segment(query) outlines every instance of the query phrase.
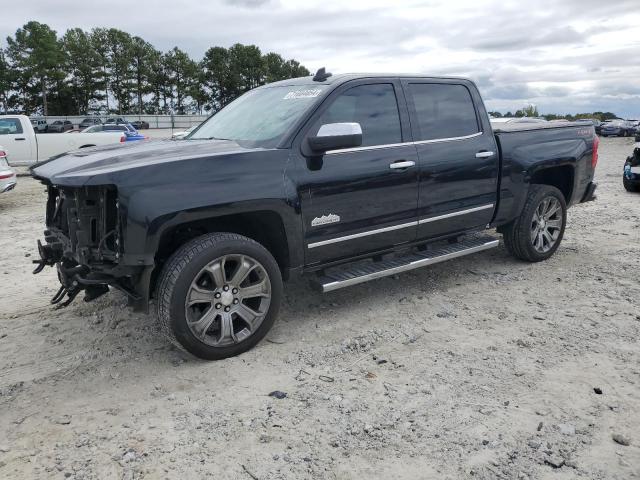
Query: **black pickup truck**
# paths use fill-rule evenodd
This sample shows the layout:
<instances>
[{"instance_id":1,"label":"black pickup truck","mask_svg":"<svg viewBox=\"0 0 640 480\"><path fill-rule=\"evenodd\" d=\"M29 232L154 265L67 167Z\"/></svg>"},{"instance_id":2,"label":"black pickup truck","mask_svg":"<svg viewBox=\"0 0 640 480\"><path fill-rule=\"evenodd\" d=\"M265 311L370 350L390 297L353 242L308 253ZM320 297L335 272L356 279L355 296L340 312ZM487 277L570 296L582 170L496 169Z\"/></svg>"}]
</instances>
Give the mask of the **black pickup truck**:
<instances>
[{"instance_id":1,"label":"black pickup truck","mask_svg":"<svg viewBox=\"0 0 640 480\"><path fill-rule=\"evenodd\" d=\"M281 81L251 90L215 114L182 141L152 141L75 151L32 166L32 175L48 186L45 239L39 246L38 272L48 265L57 267L61 288L51 302L66 305L83 290L86 302L116 287L128 295L134 308L145 310L154 296L159 320L170 340L205 359L220 359L246 351L262 339L274 323L282 297L283 280L304 273L324 292L496 247L499 241L481 232L492 228L503 234L506 247L518 259L534 262L549 258L559 246L565 229L567 206L594 199L598 140L590 123L514 124L493 130L476 86L470 80L409 75L330 75L321 69L315 76Z\"/></svg>"}]
</instances>

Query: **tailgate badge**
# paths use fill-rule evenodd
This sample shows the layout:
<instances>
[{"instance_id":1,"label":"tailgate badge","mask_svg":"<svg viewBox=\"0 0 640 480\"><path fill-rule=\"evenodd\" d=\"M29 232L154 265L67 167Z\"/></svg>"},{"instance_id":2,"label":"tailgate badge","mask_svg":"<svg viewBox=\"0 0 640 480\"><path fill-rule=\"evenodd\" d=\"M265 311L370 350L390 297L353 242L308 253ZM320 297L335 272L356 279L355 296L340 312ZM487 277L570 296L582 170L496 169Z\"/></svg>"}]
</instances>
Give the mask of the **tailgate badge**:
<instances>
[{"instance_id":1,"label":"tailgate badge","mask_svg":"<svg viewBox=\"0 0 640 480\"><path fill-rule=\"evenodd\" d=\"M340 216L333 214L329 214L327 215L323 215L320 217L316 217L312 220L311 225L313 227L340 222L341 219Z\"/></svg>"}]
</instances>

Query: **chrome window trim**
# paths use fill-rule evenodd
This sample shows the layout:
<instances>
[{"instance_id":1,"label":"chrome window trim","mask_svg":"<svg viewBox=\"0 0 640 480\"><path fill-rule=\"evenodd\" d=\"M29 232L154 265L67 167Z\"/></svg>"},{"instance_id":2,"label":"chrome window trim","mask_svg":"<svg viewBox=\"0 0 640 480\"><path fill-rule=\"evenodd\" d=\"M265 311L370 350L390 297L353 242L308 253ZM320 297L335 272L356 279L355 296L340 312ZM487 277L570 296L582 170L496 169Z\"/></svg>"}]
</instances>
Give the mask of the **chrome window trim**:
<instances>
[{"instance_id":1,"label":"chrome window trim","mask_svg":"<svg viewBox=\"0 0 640 480\"><path fill-rule=\"evenodd\" d=\"M391 144L386 144L358 147L347 148L338 150L330 150L324 153L327 155L331 155L361 151L375 150L380 149L411 145L418 145L436 143L465 140L481 136L484 132L480 131L469 135L456 137L442 138L410 142L406 142Z\"/></svg>"},{"instance_id":2,"label":"chrome window trim","mask_svg":"<svg viewBox=\"0 0 640 480\"><path fill-rule=\"evenodd\" d=\"M474 138L479 136L484 133L481 131L470 135L455 137L434 139L417 141L412 143L417 145L434 143L438 143L452 141L456 141Z\"/></svg>"},{"instance_id":3,"label":"chrome window trim","mask_svg":"<svg viewBox=\"0 0 640 480\"><path fill-rule=\"evenodd\" d=\"M330 150L324 153L327 155L330 155L360 151L374 150L388 148L411 145L414 142L403 142L401 143L376 145L360 147L355 147L336 150Z\"/></svg>"},{"instance_id":4,"label":"chrome window trim","mask_svg":"<svg viewBox=\"0 0 640 480\"><path fill-rule=\"evenodd\" d=\"M390 226L358 233L326 240L321 241L308 244L309 249L318 247L330 244L337 243L380 233L383 233L400 229L417 226L418 222L414 221L412 222Z\"/></svg>"},{"instance_id":5,"label":"chrome window trim","mask_svg":"<svg viewBox=\"0 0 640 480\"><path fill-rule=\"evenodd\" d=\"M366 236L377 234L415 226L422 224L440 220L456 216L463 215L487 209L494 208L494 203L480 206L454 212L433 217L424 218L417 221L400 224L367 231L312 243L308 244L307 248L309 249L359 238Z\"/></svg>"},{"instance_id":6,"label":"chrome window trim","mask_svg":"<svg viewBox=\"0 0 640 480\"><path fill-rule=\"evenodd\" d=\"M454 212L437 216L423 218L418 220L418 224L422 224L437 221L444 219L453 217L467 214L487 209L494 208L494 203L480 206Z\"/></svg>"}]
</instances>

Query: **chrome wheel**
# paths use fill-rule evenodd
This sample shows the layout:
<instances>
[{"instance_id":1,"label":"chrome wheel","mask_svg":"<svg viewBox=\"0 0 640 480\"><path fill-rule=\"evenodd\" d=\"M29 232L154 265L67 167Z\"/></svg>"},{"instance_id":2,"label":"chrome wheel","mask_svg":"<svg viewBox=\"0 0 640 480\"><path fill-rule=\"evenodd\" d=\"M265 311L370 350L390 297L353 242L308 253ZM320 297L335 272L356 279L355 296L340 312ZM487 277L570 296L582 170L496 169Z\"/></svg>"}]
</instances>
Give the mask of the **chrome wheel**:
<instances>
[{"instance_id":1,"label":"chrome wheel","mask_svg":"<svg viewBox=\"0 0 640 480\"><path fill-rule=\"evenodd\" d=\"M557 198L549 196L544 198L538 205L534 213L531 224L531 241L535 250L541 253L549 252L556 244L562 231L563 215L561 204Z\"/></svg>"},{"instance_id":2,"label":"chrome wheel","mask_svg":"<svg viewBox=\"0 0 640 480\"><path fill-rule=\"evenodd\" d=\"M221 347L240 343L253 335L262 323L269 310L271 299L271 285L268 274L262 264L253 258L246 255L226 255L216 259L208 264L196 275L189 288L185 301L185 311L188 327L195 337L207 345Z\"/></svg>"}]
</instances>

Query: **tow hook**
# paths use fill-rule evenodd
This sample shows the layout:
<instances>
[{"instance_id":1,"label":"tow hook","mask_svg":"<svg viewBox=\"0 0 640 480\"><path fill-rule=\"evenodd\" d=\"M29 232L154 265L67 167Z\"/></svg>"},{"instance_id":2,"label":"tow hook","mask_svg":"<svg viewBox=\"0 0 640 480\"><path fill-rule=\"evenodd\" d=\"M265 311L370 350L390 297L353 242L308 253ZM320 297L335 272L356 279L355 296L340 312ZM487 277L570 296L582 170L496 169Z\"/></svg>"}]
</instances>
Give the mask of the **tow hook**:
<instances>
[{"instance_id":1,"label":"tow hook","mask_svg":"<svg viewBox=\"0 0 640 480\"><path fill-rule=\"evenodd\" d=\"M56 252L51 245L43 245L39 239L37 242L38 252L40 256L40 260L33 260L33 264L37 264L37 267L33 270L33 274L37 274L41 272L46 266L54 266L56 262Z\"/></svg>"}]
</instances>

